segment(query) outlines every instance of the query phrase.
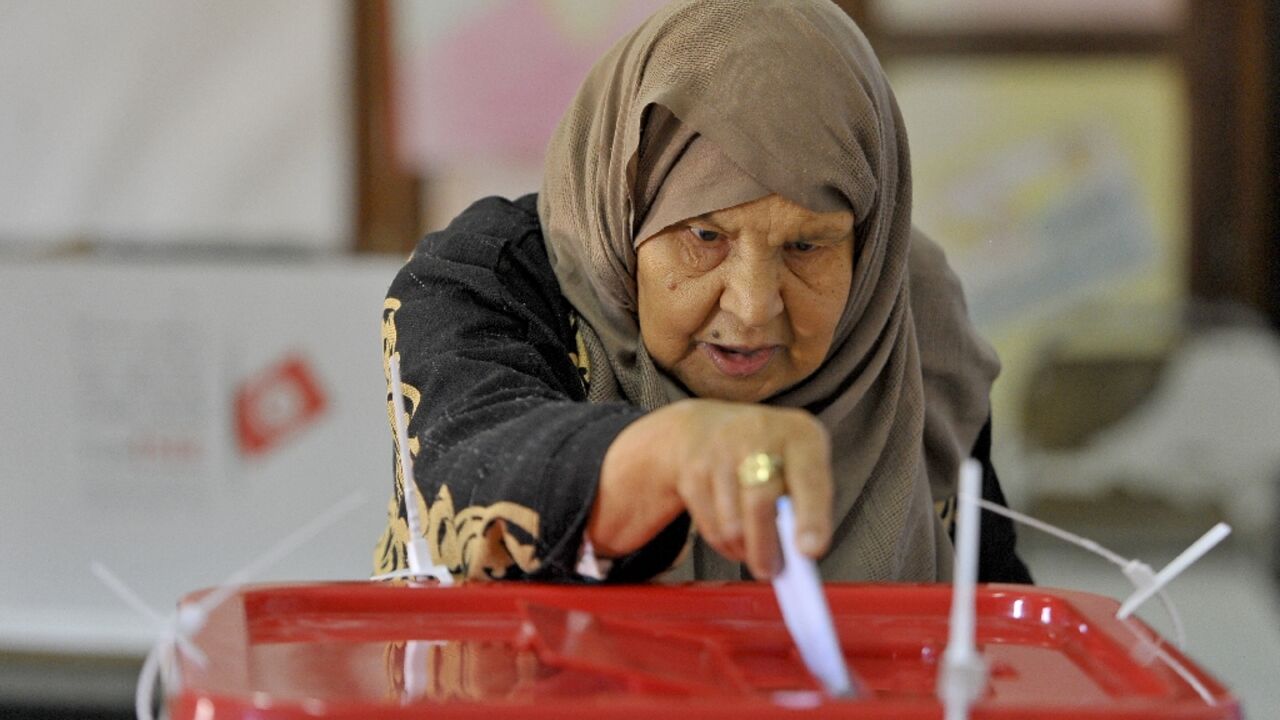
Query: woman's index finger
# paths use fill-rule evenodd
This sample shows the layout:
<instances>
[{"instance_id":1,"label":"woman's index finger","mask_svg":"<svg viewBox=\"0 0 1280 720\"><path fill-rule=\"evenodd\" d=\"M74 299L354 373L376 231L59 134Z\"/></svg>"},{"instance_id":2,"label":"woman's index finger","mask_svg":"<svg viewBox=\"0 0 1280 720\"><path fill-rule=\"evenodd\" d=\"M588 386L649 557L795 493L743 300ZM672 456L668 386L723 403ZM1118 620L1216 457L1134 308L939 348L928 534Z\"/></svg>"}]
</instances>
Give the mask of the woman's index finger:
<instances>
[{"instance_id":1,"label":"woman's index finger","mask_svg":"<svg viewBox=\"0 0 1280 720\"><path fill-rule=\"evenodd\" d=\"M816 559L826 552L830 542L832 519L834 490L829 450L824 437L821 441L797 441L788 443L784 457L784 473L787 489L795 514L796 546L807 555Z\"/></svg>"}]
</instances>

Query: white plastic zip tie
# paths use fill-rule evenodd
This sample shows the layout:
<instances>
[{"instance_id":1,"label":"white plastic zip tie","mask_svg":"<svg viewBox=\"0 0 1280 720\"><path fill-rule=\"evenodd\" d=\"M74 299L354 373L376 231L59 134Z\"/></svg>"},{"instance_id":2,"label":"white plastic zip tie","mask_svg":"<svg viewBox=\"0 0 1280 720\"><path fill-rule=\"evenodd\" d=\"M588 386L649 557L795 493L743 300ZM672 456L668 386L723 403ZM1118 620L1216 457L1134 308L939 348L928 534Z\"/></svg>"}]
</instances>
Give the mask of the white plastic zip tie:
<instances>
[{"instance_id":1,"label":"white plastic zip tie","mask_svg":"<svg viewBox=\"0 0 1280 720\"><path fill-rule=\"evenodd\" d=\"M362 493L353 492L309 522L291 533L248 565L234 573L197 602L167 616L162 616L144 603L128 586L99 561L91 564L93 574L131 607L151 620L159 620L159 635L144 660L135 691L135 712L138 720L154 720L152 702L157 680L161 680L170 693L179 690L181 679L174 662L174 647L180 648L202 667L206 661L205 655L190 640L207 622L209 613L255 575L312 539L325 529L364 503Z\"/></svg>"},{"instance_id":2,"label":"white plastic zip tie","mask_svg":"<svg viewBox=\"0 0 1280 720\"><path fill-rule=\"evenodd\" d=\"M1139 590L1155 582L1155 573L1148 564L1136 559L1127 559L1092 540L1080 536L1035 518L984 499L978 499L978 505L984 509L1046 533L1064 541L1078 546L1103 558L1117 566L1130 582ZM1180 614L1171 599L1162 588L1157 588L1155 592L1170 619L1174 636L1174 643L1181 650L1186 650L1186 639L1185 630Z\"/></svg>"},{"instance_id":3,"label":"white plastic zip tie","mask_svg":"<svg viewBox=\"0 0 1280 720\"><path fill-rule=\"evenodd\" d=\"M162 637L151 647L144 660L135 690L135 715L138 720L154 720L152 705L157 678L164 674L174 675L173 669L172 644ZM167 683L165 687L175 687Z\"/></svg>"},{"instance_id":4,"label":"white plastic zip tie","mask_svg":"<svg viewBox=\"0 0 1280 720\"><path fill-rule=\"evenodd\" d=\"M174 669L173 650L176 645L203 668L208 659L190 640L178 631L176 615L171 613L168 617L163 617L143 601L121 580L100 562L94 561L91 566L94 575L134 610L152 620L156 626L157 638L145 657L135 689L135 714L138 720L153 720L152 703L157 678L164 674L164 685L176 692L179 687L179 679Z\"/></svg>"},{"instance_id":5,"label":"white plastic zip tie","mask_svg":"<svg viewBox=\"0 0 1280 720\"><path fill-rule=\"evenodd\" d=\"M353 492L324 511L307 523L295 530L246 566L231 575L222 583L195 604L200 616L189 612L181 619L188 623L196 623L195 627L188 629L188 634L203 626L208 614L253 577L304 545L346 515L366 502L361 492Z\"/></svg>"},{"instance_id":6,"label":"white plastic zip tie","mask_svg":"<svg viewBox=\"0 0 1280 720\"><path fill-rule=\"evenodd\" d=\"M967 720L970 708L981 694L985 686L987 673L986 663L976 649L975 590L977 575L980 513L976 501L980 498L981 464L969 458L962 465L960 471L952 600L950 611L948 643L942 659L942 666L938 675L937 693L944 706L946 720Z\"/></svg>"},{"instance_id":7,"label":"white plastic zip tie","mask_svg":"<svg viewBox=\"0 0 1280 720\"><path fill-rule=\"evenodd\" d=\"M370 576L368 580L376 582L403 579L417 579L422 577L422 572L407 568L402 569L380 574Z\"/></svg>"},{"instance_id":8,"label":"white plastic zip tie","mask_svg":"<svg viewBox=\"0 0 1280 720\"><path fill-rule=\"evenodd\" d=\"M1217 702L1204 684L1184 665L1169 654L1160 643L1153 641L1142 632L1132 622L1124 621L1120 623L1136 637L1147 651L1167 665L1181 678L1210 706L1216 706Z\"/></svg>"},{"instance_id":9,"label":"white plastic zip tie","mask_svg":"<svg viewBox=\"0 0 1280 720\"><path fill-rule=\"evenodd\" d=\"M1169 595L1160 588L1156 595L1169 618L1172 628L1175 645L1181 650L1185 650L1186 644L1186 633L1180 614ZM1123 574L1129 579L1136 589L1147 587L1155 582L1155 573L1151 566L1141 561L1135 559L1129 561L1122 570Z\"/></svg>"},{"instance_id":10,"label":"white plastic zip tie","mask_svg":"<svg viewBox=\"0 0 1280 720\"><path fill-rule=\"evenodd\" d=\"M1115 617L1125 619L1143 603L1169 583L1188 567L1228 536L1231 532L1230 526L1220 521L1156 574L1151 582L1144 587L1140 587L1122 604Z\"/></svg>"},{"instance_id":11,"label":"white plastic zip tie","mask_svg":"<svg viewBox=\"0 0 1280 720\"><path fill-rule=\"evenodd\" d=\"M419 492L416 484L406 425L406 411L403 394L398 352L390 358L389 367L397 450L401 470L402 486L409 536L407 547L408 574L397 572L372 577L376 580L389 579L393 576L413 578L433 578L443 585L448 586L453 584L453 578L447 567L433 563L422 529L422 521L418 513L417 496Z\"/></svg>"},{"instance_id":12,"label":"white plastic zip tie","mask_svg":"<svg viewBox=\"0 0 1280 720\"><path fill-rule=\"evenodd\" d=\"M1122 569L1127 565L1130 561L1096 542L1032 517L987 500L980 498L977 503L982 508L1029 526L1090 551L1106 559Z\"/></svg>"},{"instance_id":13,"label":"white plastic zip tie","mask_svg":"<svg viewBox=\"0 0 1280 720\"><path fill-rule=\"evenodd\" d=\"M172 613L167 617L161 615L143 601L119 578L100 562L95 561L91 563L91 570L96 577L136 612L151 620L159 636L167 639L170 635L184 653L201 667L206 666L207 658L203 652L191 642L189 638L177 631L175 624L176 619Z\"/></svg>"}]
</instances>

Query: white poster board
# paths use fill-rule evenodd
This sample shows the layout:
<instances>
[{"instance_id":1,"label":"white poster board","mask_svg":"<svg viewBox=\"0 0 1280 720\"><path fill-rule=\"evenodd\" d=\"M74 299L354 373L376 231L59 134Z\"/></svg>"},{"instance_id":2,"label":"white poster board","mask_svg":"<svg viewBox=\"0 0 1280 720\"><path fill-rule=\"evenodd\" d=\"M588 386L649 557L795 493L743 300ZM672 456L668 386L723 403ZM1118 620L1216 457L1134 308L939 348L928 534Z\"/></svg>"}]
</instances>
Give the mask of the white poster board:
<instances>
[{"instance_id":1,"label":"white poster board","mask_svg":"<svg viewBox=\"0 0 1280 720\"><path fill-rule=\"evenodd\" d=\"M269 572L263 580L367 578L391 489L391 449L381 357L380 310L398 260L360 260L238 264L145 264L80 261L5 263L0 271L0 505L0 650L134 653L146 648L153 630L91 576L90 562L102 561L156 608L168 611L182 594L216 583L356 489L366 500L359 509Z\"/></svg>"}]
</instances>

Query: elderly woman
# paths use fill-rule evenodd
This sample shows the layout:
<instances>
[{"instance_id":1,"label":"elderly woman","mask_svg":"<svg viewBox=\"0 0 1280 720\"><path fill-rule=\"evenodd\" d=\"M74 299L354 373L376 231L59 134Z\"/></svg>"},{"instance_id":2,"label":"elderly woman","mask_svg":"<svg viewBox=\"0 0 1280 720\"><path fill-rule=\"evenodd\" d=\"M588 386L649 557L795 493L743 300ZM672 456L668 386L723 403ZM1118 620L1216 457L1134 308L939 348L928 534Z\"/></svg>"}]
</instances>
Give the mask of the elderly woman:
<instances>
[{"instance_id":1,"label":"elderly woman","mask_svg":"<svg viewBox=\"0 0 1280 720\"><path fill-rule=\"evenodd\" d=\"M403 568L408 537L402 482L415 482L432 558L460 577L610 580L768 578L780 569L774 500L787 492L797 510L797 547L817 560L826 579L934 581L948 576L951 548L946 526L958 463L971 453L987 466L984 495L1002 501L990 461L988 392L998 363L968 322L960 288L937 247L912 229L910 167L904 127L883 72L858 27L829 0L685 0L669 5L617 44L591 71L548 147L542 193L517 200L484 199L422 242L392 285L384 310L384 353L400 359L415 477L397 476L389 526L375 554L379 573ZM1030 580L1013 551L1012 527L988 517L982 562L984 579Z\"/></svg>"}]
</instances>

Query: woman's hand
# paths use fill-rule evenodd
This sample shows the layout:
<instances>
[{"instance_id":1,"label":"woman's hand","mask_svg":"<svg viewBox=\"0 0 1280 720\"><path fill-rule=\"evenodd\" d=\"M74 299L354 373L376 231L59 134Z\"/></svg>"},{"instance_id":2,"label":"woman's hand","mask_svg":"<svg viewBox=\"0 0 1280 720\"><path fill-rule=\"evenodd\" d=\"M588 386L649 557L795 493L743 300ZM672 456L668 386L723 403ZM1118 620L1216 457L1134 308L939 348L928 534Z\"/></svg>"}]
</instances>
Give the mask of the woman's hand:
<instances>
[{"instance_id":1,"label":"woman's hand","mask_svg":"<svg viewBox=\"0 0 1280 720\"><path fill-rule=\"evenodd\" d=\"M791 496L796 515L797 545L806 554L817 559L827 550L831 534L833 488L830 459L830 441L825 429L814 416L801 410L691 398L661 408L632 423L614 440L604 459L598 493L587 528L593 546L600 556L618 556L637 550L687 508L702 538L728 559L746 562L755 578L770 579L782 568L775 521L776 498L784 492ZM782 458L781 479L747 488L740 484L737 471L743 460L760 451Z\"/></svg>"}]
</instances>

